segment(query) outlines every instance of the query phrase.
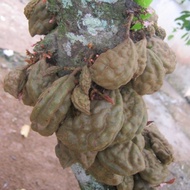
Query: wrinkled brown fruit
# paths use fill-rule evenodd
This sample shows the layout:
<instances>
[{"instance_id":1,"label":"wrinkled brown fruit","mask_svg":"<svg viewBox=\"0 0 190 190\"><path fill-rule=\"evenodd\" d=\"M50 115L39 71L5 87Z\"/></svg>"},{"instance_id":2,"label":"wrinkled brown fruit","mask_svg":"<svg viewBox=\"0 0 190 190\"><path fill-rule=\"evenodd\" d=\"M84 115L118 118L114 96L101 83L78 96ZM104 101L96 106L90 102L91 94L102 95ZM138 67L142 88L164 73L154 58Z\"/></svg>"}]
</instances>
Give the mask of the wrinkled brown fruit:
<instances>
[{"instance_id":1,"label":"wrinkled brown fruit","mask_svg":"<svg viewBox=\"0 0 190 190\"><path fill-rule=\"evenodd\" d=\"M54 18L53 20L53 15L49 12L48 11L46 7L46 3L41 0L33 0L26 6L24 11L25 15L29 21L29 31L32 37L38 34L39 35L44 35L48 34L51 30L55 28L56 24L56 22Z\"/></svg>"},{"instance_id":2,"label":"wrinkled brown fruit","mask_svg":"<svg viewBox=\"0 0 190 190\"><path fill-rule=\"evenodd\" d=\"M62 167L66 168L76 163L80 163L87 173L95 177L97 181L113 186L117 186L117 190L155 190L155 186L163 183L168 174L168 165L174 161L172 148L153 122L147 125L148 118L147 109L142 97L142 95L154 93L160 89L166 74L173 72L176 64L176 58L174 54L167 44L163 40L165 37L165 31L156 25L158 17L155 12L148 20L154 24L138 32L130 30L131 24L135 15L130 13L126 17L125 27L127 32L124 39L124 27L119 27L122 31L118 31L117 40L113 40L112 49L106 48L102 48L93 44L93 47L84 47L80 41L71 44L66 32L76 32L72 27L73 23L62 18L63 15L58 13L60 6L59 1L54 1L58 10L50 12L53 7L51 1L31 0L25 8L24 12L29 22L29 31L32 36L46 34L45 38L36 44L34 51L39 57L32 62L33 64L18 68L8 74L4 80L4 90L16 98L22 98L24 104L34 106L30 116L31 124L31 128L43 136L49 136L55 134L58 142L55 148L55 153L59 160ZM65 44L70 46L69 52L72 56L66 50ZM68 10L63 13L67 16ZM62 26L57 26L56 21ZM90 59L96 57L96 60ZM53 32L49 32L56 28ZM118 39L120 43L116 43ZM78 35L77 32L73 35Z\"/></svg>"},{"instance_id":3,"label":"wrinkled brown fruit","mask_svg":"<svg viewBox=\"0 0 190 190\"><path fill-rule=\"evenodd\" d=\"M117 89L123 85L127 84L132 78L137 69L138 65L137 58L138 56L136 50L135 45L132 40L129 38L114 48L109 50L104 53L100 54L93 65L90 68L91 76L93 81L106 89L108 89L112 90Z\"/></svg>"}]
</instances>

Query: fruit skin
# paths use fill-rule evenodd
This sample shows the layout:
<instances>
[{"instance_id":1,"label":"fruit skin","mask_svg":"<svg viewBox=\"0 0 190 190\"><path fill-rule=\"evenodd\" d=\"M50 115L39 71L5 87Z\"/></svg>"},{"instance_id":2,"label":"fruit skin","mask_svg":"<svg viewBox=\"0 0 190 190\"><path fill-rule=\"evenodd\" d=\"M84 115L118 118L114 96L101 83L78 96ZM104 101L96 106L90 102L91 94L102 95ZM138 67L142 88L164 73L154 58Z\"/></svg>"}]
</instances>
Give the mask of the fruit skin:
<instances>
[{"instance_id":1,"label":"fruit skin","mask_svg":"<svg viewBox=\"0 0 190 190\"><path fill-rule=\"evenodd\" d=\"M11 71L5 76L3 86L5 92L7 92L13 96L17 99L18 99L20 94L21 94L24 87L26 83L28 75L27 69L31 66L29 65L24 65L26 66L19 67L14 70Z\"/></svg>"},{"instance_id":2,"label":"fruit skin","mask_svg":"<svg viewBox=\"0 0 190 190\"><path fill-rule=\"evenodd\" d=\"M111 146L100 152L99 152L97 156L101 164L105 166L104 167L108 169L114 173L123 176L130 176L135 174L145 169L145 163L143 155L141 151L137 145L132 141L131 141Z\"/></svg>"},{"instance_id":3,"label":"fruit skin","mask_svg":"<svg viewBox=\"0 0 190 190\"><path fill-rule=\"evenodd\" d=\"M89 90L91 87L92 80L91 77L90 71L88 67L87 66L86 64L82 69L82 70L80 75L79 84L84 93L84 94L89 95Z\"/></svg>"},{"instance_id":4,"label":"fruit skin","mask_svg":"<svg viewBox=\"0 0 190 190\"><path fill-rule=\"evenodd\" d=\"M58 158L61 165L63 169L64 169L71 166L73 164L77 162L76 158L71 156L70 151L70 150L59 141L58 140L58 144L55 147L55 153L57 157Z\"/></svg>"},{"instance_id":5,"label":"fruit skin","mask_svg":"<svg viewBox=\"0 0 190 190\"><path fill-rule=\"evenodd\" d=\"M141 133L141 132L146 125L148 116L145 103L141 96L137 94L135 90L132 89L130 85L123 87L121 91L121 92L123 100L124 116L124 121L123 125L121 129L117 135L113 143L120 143L132 140L137 134Z\"/></svg>"},{"instance_id":6,"label":"fruit skin","mask_svg":"<svg viewBox=\"0 0 190 190\"><path fill-rule=\"evenodd\" d=\"M80 85L77 85L74 89L72 93L71 98L73 104L75 108L84 113L88 115L90 115L90 101L89 96L85 94Z\"/></svg>"},{"instance_id":7,"label":"fruit skin","mask_svg":"<svg viewBox=\"0 0 190 190\"><path fill-rule=\"evenodd\" d=\"M124 177L113 173L113 172L108 169L104 167L105 166L101 164L98 158L96 158L94 163L92 165L87 171L87 173L89 173L96 178L97 181L104 183L108 185L114 186L118 185L123 181Z\"/></svg>"},{"instance_id":8,"label":"fruit skin","mask_svg":"<svg viewBox=\"0 0 190 190\"><path fill-rule=\"evenodd\" d=\"M117 89L123 85L127 84L133 77L133 76L137 69L138 64L137 61L137 54L135 45L131 39L127 38L126 40L115 47L115 48L107 50L107 51L99 55L92 66L89 68L91 73L92 81L105 88L105 89L109 89L112 90Z\"/></svg>"},{"instance_id":9,"label":"fruit skin","mask_svg":"<svg viewBox=\"0 0 190 190\"><path fill-rule=\"evenodd\" d=\"M147 48L153 51L159 58L162 62L163 65L165 69L166 74L169 74L173 72L176 66L177 60L176 61L176 56L174 52L172 50L168 45L168 44L158 37L152 37L148 40L147 47Z\"/></svg>"},{"instance_id":10,"label":"fruit skin","mask_svg":"<svg viewBox=\"0 0 190 190\"><path fill-rule=\"evenodd\" d=\"M143 180L147 181L150 184L155 186L161 184L165 179L168 175L168 169L167 165L173 162L173 152L168 142L165 138L159 131L154 122L151 122L143 131L142 135L144 136L145 142L145 147L143 151L143 153L145 161L145 166L146 164L145 170L139 172L139 174Z\"/></svg>"},{"instance_id":11,"label":"fruit skin","mask_svg":"<svg viewBox=\"0 0 190 190\"><path fill-rule=\"evenodd\" d=\"M137 70L134 74L133 78L136 78L142 74L146 66L147 57L147 53L146 49L147 45L147 41L146 38L143 38L143 39L139 41L136 44L135 42L136 49L138 53L138 66Z\"/></svg>"},{"instance_id":12,"label":"fruit skin","mask_svg":"<svg viewBox=\"0 0 190 190\"><path fill-rule=\"evenodd\" d=\"M67 95L65 98L63 103L62 104L54 114L52 118L51 118L49 123L45 126L43 126L35 122L32 122L31 124L31 128L35 131L39 133L40 135L45 136L49 136L53 134L55 132L56 132L59 127L59 126L61 122L65 118L67 113L70 108L71 104L70 95Z\"/></svg>"},{"instance_id":13,"label":"fruit skin","mask_svg":"<svg viewBox=\"0 0 190 190\"><path fill-rule=\"evenodd\" d=\"M90 152L82 153L76 152L70 149L61 143L62 142L58 140L58 143L55 148L56 155L58 158L60 162L60 163L64 169L71 166L73 164L78 162L86 169L87 169L94 163L97 152Z\"/></svg>"},{"instance_id":14,"label":"fruit skin","mask_svg":"<svg viewBox=\"0 0 190 190\"><path fill-rule=\"evenodd\" d=\"M156 187L152 187L149 183L141 178L139 174L135 174L137 175L134 175L134 186L133 190L157 190L157 188Z\"/></svg>"},{"instance_id":15,"label":"fruit skin","mask_svg":"<svg viewBox=\"0 0 190 190\"><path fill-rule=\"evenodd\" d=\"M140 76L135 79L131 81L132 87L139 95L151 94L159 90L161 87L162 86L165 75L165 69L161 60L151 49L147 49L147 61L146 66L144 71Z\"/></svg>"},{"instance_id":16,"label":"fruit skin","mask_svg":"<svg viewBox=\"0 0 190 190\"><path fill-rule=\"evenodd\" d=\"M29 21L29 30L30 34L32 37L38 34L39 35L45 35L47 34L57 26L55 19L53 19L53 15L49 12L48 11L46 7L46 3L40 0L34 0L30 2L29 2L25 8L24 11L25 16L26 16Z\"/></svg>"},{"instance_id":17,"label":"fruit skin","mask_svg":"<svg viewBox=\"0 0 190 190\"><path fill-rule=\"evenodd\" d=\"M134 181L133 176L125 176L123 182L117 186L117 190L133 190L134 186Z\"/></svg>"},{"instance_id":18,"label":"fruit skin","mask_svg":"<svg viewBox=\"0 0 190 190\"><path fill-rule=\"evenodd\" d=\"M104 100L95 100L91 101L91 116L84 113L77 113L73 116L69 113L67 117L62 123L56 134L58 139L64 144L71 149L80 152L95 151L99 151L104 149L110 145L114 140L117 134L121 128L123 123L123 102L122 97L118 89L110 92L109 96L115 103L114 105Z\"/></svg>"},{"instance_id":19,"label":"fruit skin","mask_svg":"<svg viewBox=\"0 0 190 190\"><path fill-rule=\"evenodd\" d=\"M173 162L174 161L173 152L172 146L168 143L167 139L161 134L154 122L153 122L144 129L142 134L146 140L146 146L147 148L151 148L156 156L160 161L162 164L167 165Z\"/></svg>"},{"instance_id":20,"label":"fruit skin","mask_svg":"<svg viewBox=\"0 0 190 190\"><path fill-rule=\"evenodd\" d=\"M41 59L33 65L31 67L29 71L28 77L23 94L22 101L23 99L24 104L27 104L29 98L31 101L30 105L33 106L35 105L41 93L54 82L54 81L59 78L56 75L56 73L50 75L46 75L47 68L48 69L52 67L52 66L46 62L45 58L43 58Z\"/></svg>"},{"instance_id":21,"label":"fruit skin","mask_svg":"<svg viewBox=\"0 0 190 190\"><path fill-rule=\"evenodd\" d=\"M167 166L162 164L156 157L154 153L151 149L144 149L143 151L145 163L145 170L144 170L140 172L139 173L142 179L143 179L149 183L153 185L158 185L162 183L166 178L168 175L168 170Z\"/></svg>"},{"instance_id":22,"label":"fruit skin","mask_svg":"<svg viewBox=\"0 0 190 190\"><path fill-rule=\"evenodd\" d=\"M51 86L46 89L40 96L31 113L30 118L31 122L35 124L39 124L42 128L41 129L45 128L50 122L54 115L65 101L65 99L67 96L71 96L71 91L74 89L75 85L75 79L74 75L70 74L72 75L67 75L58 79L54 82L53 82Z\"/></svg>"}]
</instances>

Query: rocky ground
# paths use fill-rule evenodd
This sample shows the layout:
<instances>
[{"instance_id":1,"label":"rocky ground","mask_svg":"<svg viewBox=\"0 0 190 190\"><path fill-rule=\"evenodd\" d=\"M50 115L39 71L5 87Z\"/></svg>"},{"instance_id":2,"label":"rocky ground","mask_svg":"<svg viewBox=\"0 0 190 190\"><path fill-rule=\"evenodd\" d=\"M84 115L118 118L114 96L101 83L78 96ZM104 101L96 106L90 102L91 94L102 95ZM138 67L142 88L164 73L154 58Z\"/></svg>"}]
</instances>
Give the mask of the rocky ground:
<instances>
[{"instance_id":1,"label":"rocky ground","mask_svg":"<svg viewBox=\"0 0 190 190\"><path fill-rule=\"evenodd\" d=\"M31 49L31 45L37 41L40 37L30 38L27 28L27 22L23 14L23 8L28 0L15 0L14 5L8 0L1 0L0 5L1 9L0 14L0 48L2 48L0 51L0 139L1 143L0 148L0 189L5 190L19 190L23 189L28 190L79 190L77 182L70 168L63 170L60 166L54 152L54 148L56 144L56 140L54 136L50 137L43 137L32 131L26 139L20 133L21 127L26 124L30 126L29 115L32 108L25 106L8 94L4 92L2 87L4 76L13 68L21 63L25 59L15 52L25 55L25 49ZM153 95L144 97L149 114L149 120L155 121L161 131L172 145L175 153L175 163L171 165L168 180L174 178L176 179L174 184L165 186L158 189L169 190L190 190L190 125L190 106L184 97L185 93L189 87L190 75L190 59L187 54L184 61L181 58L181 53L178 49L177 54L180 59L175 72L167 77L161 90ZM9 49L13 50L14 56L6 57L2 49Z\"/></svg>"}]
</instances>

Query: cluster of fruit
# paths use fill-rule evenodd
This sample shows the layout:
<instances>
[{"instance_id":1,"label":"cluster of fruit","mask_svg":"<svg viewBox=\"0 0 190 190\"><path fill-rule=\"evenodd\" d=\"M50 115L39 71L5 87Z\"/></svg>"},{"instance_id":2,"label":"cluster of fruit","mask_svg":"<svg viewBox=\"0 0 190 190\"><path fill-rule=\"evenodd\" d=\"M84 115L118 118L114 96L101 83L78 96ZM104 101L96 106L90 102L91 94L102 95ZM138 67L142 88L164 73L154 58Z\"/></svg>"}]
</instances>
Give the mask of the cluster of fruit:
<instances>
[{"instance_id":1,"label":"cluster of fruit","mask_svg":"<svg viewBox=\"0 0 190 190\"><path fill-rule=\"evenodd\" d=\"M32 129L45 137L55 133L58 140L55 150L57 156L63 168L68 167L75 163L80 163L88 173L92 175L99 181L109 185L116 186L118 190L128 190L153 189L165 180L168 174L168 170L167 166L173 161L173 155L172 148L164 137L159 131L154 123L148 121L147 110L142 95L151 94L160 89L162 85L165 75L170 73L174 70L176 62L174 53L158 34L158 30L153 27L147 36L148 29L141 39L134 42L130 37L130 28L128 28L126 39L114 48L99 54L94 61L80 67L72 68L72 72L68 73L61 77L57 75L57 71L64 68L50 64L46 57L40 56L34 62L10 72L5 78L4 83L4 90L12 95L16 98L21 98L24 104L29 105L34 107L30 117ZM36 16L35 11L41 11L41 7L45 6L43 2L35 0L30 2L28 7L25 9L25 13L31 24L30 32L32 36L38 34L39 28L35 29L36 23L40 21ZM51 18L46 12L45 16L40 17L48 26L52 25L46 20ZM48 33L52 28L47 29L45 26L43 30ZM133 18L131 16L129 26Z\"/></svg>"}]
</instances>

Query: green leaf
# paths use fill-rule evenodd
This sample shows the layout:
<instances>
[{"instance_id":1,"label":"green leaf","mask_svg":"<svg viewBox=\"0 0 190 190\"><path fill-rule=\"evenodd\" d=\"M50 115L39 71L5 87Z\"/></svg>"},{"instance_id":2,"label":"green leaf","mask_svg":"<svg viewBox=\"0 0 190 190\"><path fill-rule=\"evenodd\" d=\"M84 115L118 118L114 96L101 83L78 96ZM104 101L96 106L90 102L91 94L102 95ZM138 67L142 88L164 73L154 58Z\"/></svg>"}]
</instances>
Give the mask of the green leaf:
<instances>
[{"instance_id":1,"label":"green leaf","mask_svg":"<svg viewBox=\"0 0 190 190\"><path fill-rule=\"evenodd\" d=\"M188 34L189 33L185 33L185 34L181 36L181 39L185 38Z\"/></svg>"},{"instance_id":2,"label":"green leaf","mask_svg":"<svg viewBox=\"0 0 190 190\"><path fill-rule=\"evenodd\" d=\"M134 0L135 3L136 1L136 3L144 8L146 8L150 5L153 0Z\"/></svg>"},{"instance_id":3,"label":"green leaf","mask_svg":"<svg viewBox=\"0 0 190 190\"><path fill-rule=\"evenodd\" d=\"M186 43L186 45L190 45L190 41L189 39Z\"/></svg>"},{"instance_id":4,"label":"green leaf","mask_svg":"<svg viewBox=\"0 0 190 190\"><path fill-rule=\"evenodd\" d=\"M131 30L136 30L136 31L141 29L145 27L140 23L137 23L131 27Z\"/></svg>"},{"instance_id":5,"label":"green leaf","mask_svg":"<svg viewBox=\"0 0 190 190\"><path fill-rule=\"evenodd\" d=\"M145 14L141 14L140 17L142 20L146 20L150 18L152 15L149 13Z\"/></svg>"},{"instance_id":6,"label":"green leaf","mask_svg":"<svg viewBox=\"0 0 190 190\"><path fill-rule=\"evenodd\" d=\"M170 40L175 36L171 34L171 35L168 36L168 40Z\"/></svg>"},{"instance_id":7,"label":"green leaf","mask_svg":"<svg viewBox=\"0 0 190 190\"><path fill-rule=\"evenodd\" d=\"M179 20L184 21L189 17L190 17L190 15L189 14L185 14L175 19L175 21Z\"/></svg>"}]
</instances>

